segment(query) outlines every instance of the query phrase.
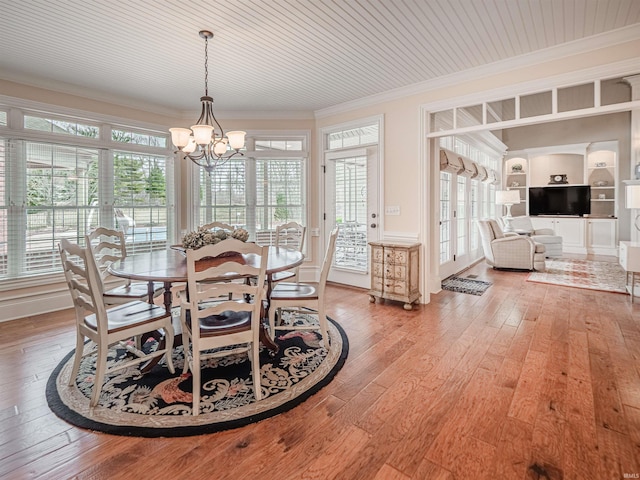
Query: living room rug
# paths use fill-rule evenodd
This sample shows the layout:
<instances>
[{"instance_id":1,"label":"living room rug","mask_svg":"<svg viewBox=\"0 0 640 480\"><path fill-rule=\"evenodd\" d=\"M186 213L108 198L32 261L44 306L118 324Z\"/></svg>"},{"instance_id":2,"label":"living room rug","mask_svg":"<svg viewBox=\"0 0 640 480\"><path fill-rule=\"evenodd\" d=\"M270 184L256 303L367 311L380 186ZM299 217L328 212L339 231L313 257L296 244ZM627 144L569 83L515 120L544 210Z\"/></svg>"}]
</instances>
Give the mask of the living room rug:
<instances>
[{"instance_id":1,"label":"living room rug","mask_svg":"<svg viewBox=\"0 0 640 480\"><path fill-rule=\"evenodd\" d=\"M625 272L618 263L584 260L558 258L560 259L546 259L546 272L531 272L526 281L603 291L621 293L626 293L625 280Z\"/></svg>"},{"instance_id":2,"label":"living room rug","mask_svg":"<svg viewBox=\"0 0 640 480\"><path fill-rule=\"evenodd\" d=\"M149 437L171 437L197 435L235 428L265 419L291 409L318 391L331 381L344 364L348 353L348 339L343 329L334 321L329 319L330 346L327 350L318 331L280 331L275 340L280 350L274 355L262 346L260 353L262 400L256 402L253 391L249 359L246 353L202 361L202 390L199 416L192 416L192 383L190 373L182 375L184 360L182 345L173 349L173 361L177 373L171 375L163 360L144 376L137 367L117 371L106 377L99 404L93 409L88 408L95 369L95 355L89 355L82 360L78 377L71 387L67 385L73 362L73 351L68 354L53 371L48 381L46 392L48 404L57 416L78 427L118 435ZM317 324L317 317L299 313L291 313L299 324L312 323ZM110 350L108 363L127 354L124 348L114 347ZM144 344L144 349L155 349L158 343L152 338ZM92 347L89 341L85 348Z\"/></svg>"},{"instance_id":3,"label":"living room rug","mask_svg":"<svg viewBox=\"0 0 640 480\"><path fill-rule=\"evenodd\" d=\"M467 278L452 276L442 281L441 286L442 289L460 293L470 294L480 296L493 284L490 282Z\"/></svg>"}]
</instances>

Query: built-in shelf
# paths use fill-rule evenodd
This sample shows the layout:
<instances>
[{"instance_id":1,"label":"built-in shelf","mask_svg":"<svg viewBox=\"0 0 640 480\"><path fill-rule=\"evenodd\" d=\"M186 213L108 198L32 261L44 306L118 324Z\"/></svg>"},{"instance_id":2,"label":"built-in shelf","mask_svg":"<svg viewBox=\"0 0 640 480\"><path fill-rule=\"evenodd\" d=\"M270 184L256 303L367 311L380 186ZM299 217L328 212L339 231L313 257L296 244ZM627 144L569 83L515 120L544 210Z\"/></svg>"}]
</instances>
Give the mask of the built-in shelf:
<instances>
[{"instance_id":1,"label":"built-in shelf","mask_svg":"<svg viewBox=\"0 0 640 480\"><path fill-rule=\"evenodd\" d=\"M583 185L589 186L591 190L591 213L594 218L615 218L618 206L617 195L619 182L617 164L618 142L600 142L529 149L508 153L504 163L503 188L520 191L520 202L517 206L517 213L523 215L528 214L529 193L528 187L557 187ZM563 175L568 180L567 184L551 184L555 175ZM522 166L521 170L512 171L514 165Z\"/></svg>"}]
</instances>

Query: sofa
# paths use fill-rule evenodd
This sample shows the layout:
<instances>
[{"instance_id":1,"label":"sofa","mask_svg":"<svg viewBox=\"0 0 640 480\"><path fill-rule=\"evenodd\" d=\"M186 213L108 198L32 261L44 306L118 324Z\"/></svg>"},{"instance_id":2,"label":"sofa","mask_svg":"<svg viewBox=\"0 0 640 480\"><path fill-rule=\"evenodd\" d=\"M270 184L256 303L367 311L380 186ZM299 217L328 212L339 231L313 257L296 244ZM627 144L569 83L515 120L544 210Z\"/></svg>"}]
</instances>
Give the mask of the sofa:
<instances>
[{"instance_id":1,"label":"sofa","mask_svg":"<svg viewBox=\"0 0 640 480\"><path fill-rule=\"evenodd\" d=\"M554 257L562 257L563 248L562 237L555 234L554 230L548 228L534 229L531 219L527 216L518 216L511 219L511 224L514 231L528 235L537 243L542 243L545 247L545 255L547 258Z\"/></svg>"}]
</instances>

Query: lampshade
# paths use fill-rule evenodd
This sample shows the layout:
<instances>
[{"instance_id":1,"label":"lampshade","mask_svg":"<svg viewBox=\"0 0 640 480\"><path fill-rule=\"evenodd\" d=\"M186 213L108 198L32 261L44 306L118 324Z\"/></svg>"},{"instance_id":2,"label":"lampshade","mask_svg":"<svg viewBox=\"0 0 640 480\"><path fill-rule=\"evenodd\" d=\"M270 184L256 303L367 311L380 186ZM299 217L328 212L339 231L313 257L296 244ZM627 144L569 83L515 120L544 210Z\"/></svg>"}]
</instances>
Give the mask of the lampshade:
<instances>
[{"instance_id":1,"label":"lampshade","mask_svg":"<svg viewBox=\"0 0 640 480\"><path fill-rule=\"evenodd\" d=\"M518 190L505 190L501 191L496 191L496 204L501 205L511 205L520 203L520 195Z\"/></svg>"},{"instance_id":2,"label":"lampshade","mask_svg":"<svg viewBox=\"0 0 640 480\"><path fill-rule=\"evenodd\" d=\"M640 185L627 185L626 188L625 203L625 207L631 209L640 209Z\"/></svg>"}]
</instances>

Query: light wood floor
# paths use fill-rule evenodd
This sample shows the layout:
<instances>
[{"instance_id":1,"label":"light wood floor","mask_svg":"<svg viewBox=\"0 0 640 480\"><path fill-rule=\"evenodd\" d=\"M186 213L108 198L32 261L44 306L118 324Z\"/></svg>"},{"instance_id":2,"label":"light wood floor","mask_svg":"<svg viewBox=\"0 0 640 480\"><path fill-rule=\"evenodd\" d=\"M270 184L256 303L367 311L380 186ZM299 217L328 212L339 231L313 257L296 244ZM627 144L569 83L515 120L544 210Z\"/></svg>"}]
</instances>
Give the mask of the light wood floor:
<instances>
[{"instance_id":1,"label":"light wood floor","mask_svg":"<svg viewBox=\"0 0 640 480\"><path fill-rule=\"evenodd\" d=\"M640 474L640 304L631 305L628 296L526 282L527 273L493 271L480 263L467 272L494 283L482 297L443 291L428 304L407 313L398 303L370 304L365 291L332 286L329 290L328 312L347 330L351 346L348 360L333 382L292 411L250 426L216 434L184 438L130 438L94 433L70 426L49 412L44 393L47 378L58 361L73 348L74 330L71 311L0 324L0 478L19 479L98 478L102 479L143 478L382 479L623 479L625 474Z\"/></svg>"}]
</instances>

